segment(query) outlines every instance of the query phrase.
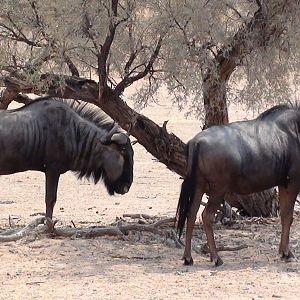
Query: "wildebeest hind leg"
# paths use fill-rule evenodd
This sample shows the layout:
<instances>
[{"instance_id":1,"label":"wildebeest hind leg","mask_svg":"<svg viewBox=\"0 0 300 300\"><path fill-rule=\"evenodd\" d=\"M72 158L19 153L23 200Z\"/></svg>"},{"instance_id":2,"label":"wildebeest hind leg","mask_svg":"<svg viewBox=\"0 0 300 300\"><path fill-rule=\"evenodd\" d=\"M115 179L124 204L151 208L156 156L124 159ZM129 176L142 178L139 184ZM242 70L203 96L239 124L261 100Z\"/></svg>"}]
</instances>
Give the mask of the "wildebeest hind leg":
<instances>
[{"instance_id":1,"label":"wildebeest hind leg","mask_svg":"<svg viewBox=\"0 0 300 300\"><path fill-rule=\"evenodd\" d=\"M52 219L54 206L56 202L57 196L57 190L59 178L60 174L59 174L56 172L47 171L45 172L46 180L46 191L45 195L46 209L46 217Z\"/></svg>"},{"instance_id":2,"label":"wildebeest hind leg","mask_svg":"<svg viewBox=\"0 0 300 300\"><path fill-rule=\"evenodd\" d=\"M195 222L202 198L202 197L204 193L204 186L202 185L198 185L195 187L195 191L194 196L192 200L191 206L190 206L188 215L187 220L186 232L185 247L183 258L185 266L186 265L191 265L193 264L193 260L191 254L191 242L193 230Z\"/></svg>"},{"instance_id":3,"label":"wildebeest hind leg","mask_svg":"<svg viewBox=\"0 0 300 300\"><path fill-rule=\"evenodd\" d=\"M210 252L211 261L213 261L215 265L215 266L219 266L223 264L223 263L222 259L218 255L214 237L213 226L216 211L220 207L222 202L223 202L223 195L221 196L211 196L209 197L207 205L202 214L203 224L207 239L207 241Z\"/></svg>"},{"instance_id":4,"label":"wildebeest hind leg","mask_svg":"<svg viewBox=\"0 0 300 300\"><path fill-rule=\"evenodd\" d=\"M283 260L287 261L293 261L294 257L293 253L289 249L289 240L290 228L293 221L293 214L294 206L296 198L298 191L298 189L293 187L290 184L287 188L279 186L279 200L281 219L282 228L280 245L279 248L279 252Z\"/></svg>"}]
</instances>

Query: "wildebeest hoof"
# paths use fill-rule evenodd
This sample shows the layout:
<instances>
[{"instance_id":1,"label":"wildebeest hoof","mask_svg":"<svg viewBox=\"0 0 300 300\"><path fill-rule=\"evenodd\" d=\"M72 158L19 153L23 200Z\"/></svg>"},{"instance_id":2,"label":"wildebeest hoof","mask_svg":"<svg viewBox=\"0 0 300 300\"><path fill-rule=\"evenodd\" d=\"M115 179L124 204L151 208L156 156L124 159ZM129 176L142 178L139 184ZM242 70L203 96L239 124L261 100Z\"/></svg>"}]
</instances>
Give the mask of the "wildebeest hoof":
<instances>
[{"instance_id":1,"label":"wildebeest hoof","mask_svg":"<svg viewBox=\"0 0 300 300\"><path fill-rule=\"evenodd\" d=\"M292 252L290 251L289 250L288 254L282 253L281 260L287 262L292 262L296 261L296 259Z\"/></svg>"},{"instance_id":2,"label":"wildebeest hoof","mask_svg":"<svg viewBox=\"0 0 300 300\"><path fill-rule=\"evenodd\" d=\"M214 261L215 267L221 266L223 263L222 259L218 256L216 259L212 259L213 263Z\"/></svg>"},{"instance_id":3,"label":"wildebeest hoof","mask_svg":"<svg viewBox=\"0 0 300 300\"><path fill-rule=\"evenodd\" d=\"M53 233L55 225L57 222L57 220L53 221L51 218L47 217L46 218L45 223L51 233L52 231Z\"/></svg>"},{"instance_id":4,"label":"wildebeest hoof","mask_svg":"<svg viewBox=\"0 0 300 300\"><path fill-rule=\"evenodd\" d=\"M189 259L188 259L184 257L183 256L184 264L185 265L193 265L194 261L193 263L193 258L192 257Z\"/></svg>"}]
</instances>

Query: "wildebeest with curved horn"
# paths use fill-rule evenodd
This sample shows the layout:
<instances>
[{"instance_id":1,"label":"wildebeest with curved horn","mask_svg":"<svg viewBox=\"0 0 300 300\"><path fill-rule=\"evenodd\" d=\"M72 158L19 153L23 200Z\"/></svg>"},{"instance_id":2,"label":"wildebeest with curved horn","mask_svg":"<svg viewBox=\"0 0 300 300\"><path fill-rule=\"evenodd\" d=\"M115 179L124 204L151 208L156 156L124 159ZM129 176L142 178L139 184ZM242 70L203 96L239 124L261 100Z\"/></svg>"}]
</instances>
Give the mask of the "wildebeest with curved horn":
<instances>
[{"instance_id":1,"label":"wildebeest with curved horn","mask_svg":"<svg viewBox=\"0 0 300 300\"><path fill-rule=\"evenodd\" d=\"M30 170L41 171L45 173L46 181L46 191L45 195L46 209L46 217L52 218L53 210L57 197L57 188L60 175L70 170L76 172L79 178L85 177L94 179L95 184L102 179L110 196L115 193L122 194L128 192L133 180L133 150L128 135L103 112L99 109L94 109L91 104L80 103L75 101L52 99L48 97L43 97L18 109L0 111L0 176Z\"/></svg>"},{"instance_id":2,"label":"wildebeest with curved horn","mask_svg":"<svg viewBox=\"0 0 300 300\"><path fill-rule=\"evenodd\" d=\"M284 260L289 261L294 257L289 248L289 237L290 227L292 223L295 200L300 188L300 109L286 105L278 105L266 111L253 120L235 122L220 126L215 126L207 129L198 134L188 142L186 152L188 162L187 175L182 185L177 211L177 227L180 237L186 220L187 222L185 248L183 258L186 265L194 264L191 254L191 241L194 224L202 196L205 192L209 196L207 204L202 214L203 223L212 262L217 266L223 263L217 252L213 230L213 222L216 211L222 203L226 193L248 194L258 192L277 186L279 190L279 201L282 229L279 252Z\"/></svg>"}]
</instances>

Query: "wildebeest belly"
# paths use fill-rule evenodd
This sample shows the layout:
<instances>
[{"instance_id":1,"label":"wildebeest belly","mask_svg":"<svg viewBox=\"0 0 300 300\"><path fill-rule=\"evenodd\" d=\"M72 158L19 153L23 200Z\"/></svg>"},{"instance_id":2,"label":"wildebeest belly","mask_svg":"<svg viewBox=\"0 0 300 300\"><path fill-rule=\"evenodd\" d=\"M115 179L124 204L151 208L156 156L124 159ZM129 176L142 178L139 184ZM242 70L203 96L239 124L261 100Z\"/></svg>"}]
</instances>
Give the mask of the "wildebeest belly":
<instances>
[{"instance_id":1,"label":"wildebeest belly","mask_svg":"<svg viewBox=\"0 0 300 300\"><path fill-rule=\"evenodd\" d=\"M264 173L260 172L258 173L245 176L240 175L235 178L234 176L230 182L228 190L235 193L242 194L247 194L259 192L273 187L279 185L279 181L277 179L274 175L274 174L263 172Z\"/></svg>"},{"instance_id":2,"label":"wildebeest belly","mask_svg":"<svg viewBox=\"0 0 300 300\"><path fill-rule=\"evenodd\" d=\"M28 158L22 150L23 149L19 149L19 151L15 151L11 152L6 150L7 151L2 151L4 147L0 147L1 151L0 164L0 175L4 175L9 174L26 171L29 170L44 171L45 167L43 159L40 157L32 157Z\"/></svg>"},{"instance_id":3,"label":"wildebeest belly","mask_svg":"<svg viewBox=\"0 0 300 300\"><path fill-rule=\"evenodd\" d=\"M0 175L9 174L20 172L28 170L33 170L44 171L44 155L42 147L36 147L36 143L41 143L41 140L34 140L26 130L26 124L20 123L2 122L0 129Z\"/></svg>"},{"instance_id":4,"label":"wildebeest belly","mask_svg":"<svg viewBox=\"0 0 300 300\"><path fill-rule=\"evenodd\" d=\"M258 192L275 186L287 183L287 178L289 170L288 160L280 149L275 152L270 151L268 147L264 149L255 142L242 145L239 143L228 143L228 141L206 143L200 143L199 167L201 173L207 181L211 189L227 192L232 192L240 194L246 194Z\"/></svg>"},{"instance_id":5,"label":"wildebeest belly","mask_svg":"<svg viewBox=\"0 0 300 300\"><path fill-rule=\"evenodd\" d=\"M227 168L222 166L222 162L220 165L221 167L216 166L214 174L210 173L205 177L211 187L215 187L216 189L228 192L232 192L240 194L248 194L258 192L279 185L284 179L280 177L270 169L265 168L264 165L260 165L254 166L250 169L244 170L240 168L237 164L233 164Z\"/></svg>"}]
</instances>

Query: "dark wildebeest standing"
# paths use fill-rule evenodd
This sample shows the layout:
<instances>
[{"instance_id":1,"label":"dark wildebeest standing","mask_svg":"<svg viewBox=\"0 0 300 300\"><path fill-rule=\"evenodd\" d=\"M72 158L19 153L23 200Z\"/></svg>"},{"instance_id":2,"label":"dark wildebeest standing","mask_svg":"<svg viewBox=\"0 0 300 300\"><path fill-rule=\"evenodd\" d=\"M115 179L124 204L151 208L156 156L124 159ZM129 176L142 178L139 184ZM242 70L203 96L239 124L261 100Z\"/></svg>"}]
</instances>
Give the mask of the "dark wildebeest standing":
<instances>
[{"instance_id":1,"label":"dark wildebeest standing","mask_svg":"<svg viewBox=\"0 0 300 300\"><path fill-rule=\"evenodd\" d=\"M41 98L19 109L0 111L0 175L10 174L30 170L44 171L46 179L46 191L45 195L46 209L46 217L52 218L53 210L57 197L57 188L60 175L70 170L76 172L79 178L85 177L94 179L95 184L102 179L110 195L115 193L122 194L128 192L133 180L133 150L128 135L99 109L93 109L91 105L81 104L75 101L57 100L46 98Z\"/></svg>"},{"instance_id":2,"label":"dark wildebeest standing","mask_svg":"<svg viewBox=\"0 0 300 300\"><path fill-rule=\"evenodd\" d=\"M300 110L284 105L280 105L267 110L254 120L248 121L242 121L220 126L215 126L201 132L187 143L187 156L188 162L187 175L182 185L177 211L177 226L180 236L187 219L185 251L183 257L185 264L190 265L194 263L191 254L191 244L192 232L202 196L205 192L209 197L207 205L202 214L204 228L207 238L211 259L217 267L223 263L217 252L214 238L213 227L214 216L223 201L225 194L229 192L240 194L248 194L262 191L275 186L279 187L279 202L281 214L282 231L279 252L286 261L293 260L293 255L289 248L289 233L293 218L293 211L296 198L300 188Z\"/></svg>"}]
</instances>

